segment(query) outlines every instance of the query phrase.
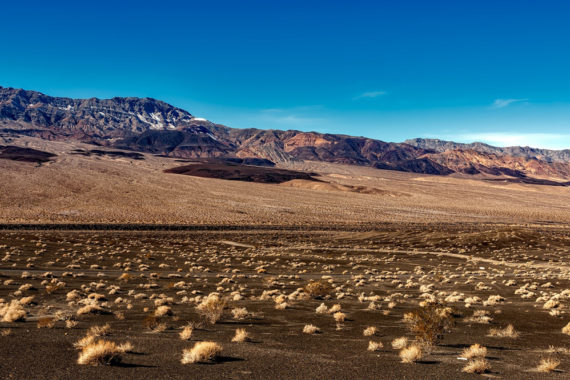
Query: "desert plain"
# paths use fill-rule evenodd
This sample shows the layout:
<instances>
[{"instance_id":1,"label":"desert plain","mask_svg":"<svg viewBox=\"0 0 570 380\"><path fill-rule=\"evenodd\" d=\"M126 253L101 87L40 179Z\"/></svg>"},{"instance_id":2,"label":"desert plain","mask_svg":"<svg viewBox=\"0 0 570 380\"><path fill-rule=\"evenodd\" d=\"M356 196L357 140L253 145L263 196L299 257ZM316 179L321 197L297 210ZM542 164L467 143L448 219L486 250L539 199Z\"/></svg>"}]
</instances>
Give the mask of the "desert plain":
<instances>
[{"instance_id":1,"label":"desert plain","mask_svg":"<svg viewBox=\"0 0 570 380\"><path fill-rule=\"evenodd\" d=\"M434 176L318 162L292 162L280 165L281 169L314 173L314 180L296 179L279 183L258 183L166 173L167 169L193 163L145 154L141 157L89 153L93 146L23 137L4 137L4 143L54 153L54 158L42 163L0 159L0 377L5 378L246 378L477 378L565 378L570 368L570 320L568 312L570 293L570 192L568 187L517 183L506 178L486 176Z\"/></svg>"}]
</instances>

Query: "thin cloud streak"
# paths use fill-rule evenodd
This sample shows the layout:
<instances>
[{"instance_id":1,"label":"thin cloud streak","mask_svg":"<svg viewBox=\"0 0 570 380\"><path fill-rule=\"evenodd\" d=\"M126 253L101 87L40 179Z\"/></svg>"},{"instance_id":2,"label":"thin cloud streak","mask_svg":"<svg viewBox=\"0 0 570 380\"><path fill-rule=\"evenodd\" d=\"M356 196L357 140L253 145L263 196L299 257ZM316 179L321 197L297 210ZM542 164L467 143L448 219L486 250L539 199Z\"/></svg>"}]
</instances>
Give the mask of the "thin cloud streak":
<instances>
[{"instance_id":1,"label":"thin cloud streak","mask_svg":"<svg viewBox=\"0 0 570 380\"><path fill-rule=\"evenodd\" d=\"M386 95L388 93L385 91L368 91L370 92L365 92L353 98L355 100L357 100L367 98L375 98L377 97Z\"/></svg>"},{"instance_id":2,"label":"thin cloud streak","mask_svg":"<svg viewBox=\"0 0 570 380\"><path fill-rule=\"evenodd\" d=\"M504 108L514 103L523 102L527 102L529 98L514 99L516 98L504 99L498 98L500 99L495 99L493 103L492 104L492 108Z\"/></svg>"}]
</instances>

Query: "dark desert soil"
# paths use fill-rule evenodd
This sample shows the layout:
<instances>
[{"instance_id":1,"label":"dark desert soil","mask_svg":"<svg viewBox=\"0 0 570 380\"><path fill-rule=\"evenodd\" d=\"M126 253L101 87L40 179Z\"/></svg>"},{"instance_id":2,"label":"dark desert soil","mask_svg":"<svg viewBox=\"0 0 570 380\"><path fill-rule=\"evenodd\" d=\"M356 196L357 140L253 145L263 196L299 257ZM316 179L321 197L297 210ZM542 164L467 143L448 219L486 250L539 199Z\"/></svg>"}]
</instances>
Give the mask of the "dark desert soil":
<instances>
[{"instance_id":1,"label":"dark desert soil","mask_svg":"<svg viewBox=\"0 0 570 380\"><path fill-rule=\"evenodd\" d=\"M200 162L192 164L173 168L165 170L166 173L171 173L210 178L251 182L266 183L281 183L297 179L317 181L312 177L317 174L276 168L235 164L230 162L214 163L205 163Z\"/></svg>"},{"instance_id":2,"label":"dark desert soil","mask_svg":"<svg viewBox=\"0 0 570 380\"><path fill-rule=\"evenodd\" d=\"M0 331L11 330L9 335L0 337L0 379L185 379L190 378L213 379L318 379L416 379L477 378L461 371L466 362L458 359L462 349L476 342L487 347L491 369L485 376L495 378L568 378L570 354L554 354L561 362L558 373L544 374L531 371L543 357L552 357L548 346L570 347L570 336L560 333L568 321L568 313L554 318L535 301L540 292L559 293L570 287L567 256L570 233L567 229L498 225L426 225L402 224L332 231L268 230L258 229L193 231L0 231L0 297L7 301L35 295L34 304L26 306L26 322L0 322ZM432 285L428 293L441 297L456 292L486 300L491 295L503 295L505 301L493 306L473 305L468 309L464 302L446 302L456 312L455 325L420 363L403 364L390 342L401 335L414 339L402 321L404 313L416 309L421 299L420 285ZM76 364L78 353L73 344L85 335L89 327L109 323L112 329L107 339L119 343L131 341L135 353L125 353L119 366L85 366ZM244 297L240 300L229 299L222 319L212 326L197 313L194 302L182 302L183 296L204 296L216 291L229 298L233 291ZM276 310L274 298L280 294L288 295L323 276L337 288L322 298L292 299L285 310ZM180 364L182 350L206 339L223 345L222 357L210 364ZM124 320L112 315L74 315L80 304L66 301L66 294L75 289L84 296L95 292L105 296L104 306L112 313L124 313ZM160 318L167 328L164 332L153 332L142 323L155 308L155 299L173 297L169 305L175 315ZM347 320L338 327L331 315L314 312L320 304L340 304ZM489 328L501 328L511 323L520 334L517 339L488 337ZM493 319L488 325L468 321L474 310L488 310ZM526 283L537 285L535 298L523 299L514 291ZM244 328L251 334L252 342L231 343L236 328ZM190 341L182 341L177 334L189 321L197 324ZM37 328L37 319L62 315L53 328ZM251 316L235 321L230 310L236 307L246 307ZM360 295L380 297L377 310L368 309L369 301L359 302ZM302 334L303 325L311 323L322 329L318 335ZM63 281L66 285L48 294L45 281ZM370 340L383 342L381 351L366 351ZM363 336L364 328L375 325L379 332L373 337ZM65 328L65 318L79 321L74 328ZM32 289L17 293L22 284L32 284ZM130 275L127 281L117 279L123 272ZM507 280L516 280L517 286L506 286ZM264 291L276 293L261 300ZM120 288L109 295L112 284ZM561 299L562 307L568 307L568 301ZM149 298L133 297L142 292ZM120 296L125 302L115 303Z\"/></svg>"},{"instance_id":3,"label":"dark desert soil","mask_svg":"<svg viewBox=\"0 0 570 380\"><path fill-rule=\"evenodd\" d=\"M0 146L0 159L6 159L16 161L39 163L44 163L49 161L57 155L51 153L30 148L26 148L15 146Z\"/></svg>"}]
</instances>

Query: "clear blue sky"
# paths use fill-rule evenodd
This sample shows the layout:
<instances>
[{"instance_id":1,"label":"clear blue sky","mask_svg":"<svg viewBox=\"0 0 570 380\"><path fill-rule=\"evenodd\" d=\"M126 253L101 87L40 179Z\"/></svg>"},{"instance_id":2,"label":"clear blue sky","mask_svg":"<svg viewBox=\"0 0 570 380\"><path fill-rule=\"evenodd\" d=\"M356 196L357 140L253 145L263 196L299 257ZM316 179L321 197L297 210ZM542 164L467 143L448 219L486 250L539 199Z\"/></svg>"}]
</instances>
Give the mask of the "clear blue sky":
<instances>
[{"instance_id":1,"label":"clear blue sky","mask_svg":"<svg viewBox=\"0 0 570 380\"><path fill-rule=\"evenodd\" d=\"M56 96L82 97L145 96L161 99L188 110L192 114L234 127L246 127L311 130L367 136L392 142L415 137L437 137L462 141L481 140L501 145L518 144L570 149L570 1L357 1L280 1L276 0L256 1L115 1L14 1L2 3L0 30L0 85L37 90Z\"/></svg>"}]
</instances>

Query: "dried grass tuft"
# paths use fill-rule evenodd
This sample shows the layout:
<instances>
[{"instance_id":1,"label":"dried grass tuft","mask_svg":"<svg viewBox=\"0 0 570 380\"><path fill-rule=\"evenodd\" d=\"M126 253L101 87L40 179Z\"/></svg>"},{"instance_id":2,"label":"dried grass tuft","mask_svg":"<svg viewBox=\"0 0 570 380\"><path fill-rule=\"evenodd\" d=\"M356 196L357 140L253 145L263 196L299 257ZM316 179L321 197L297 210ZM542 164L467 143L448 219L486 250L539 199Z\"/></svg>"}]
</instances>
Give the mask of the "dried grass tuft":
<instances>
[{"instance_id":1,"label":"dried grass tuft","mask_svg":"<svg viewBox=\"0 0 570 380\"><path fill-rule=\"evenodd\" d=\"M461 356L468 359L477 358L484 358L487 354L487 348L478 344L473 344L468 348L464 349L461 354Z\"/></svg>"},{"instance_id":2,"label":"dried grass tuft","mask_svg":"<svg viewBox=\"0 0 570 380\"><path fill-rule=\"evenodd\" d=\"M470 360L465 367L463 367L462 371L466 373L469 373L482 374L486 372L491 369L489 362L483 358L478 358L474 360Z\"/></svg>"},{"instance_id":3,"label":"dried grass tuft","mask_svg":"<svg viewBox=\"0 0 570 380\"><path fill-rule=\"evenodd\" d=\"M555 371L560 364L561 363L558 359L552 358L543 358L535 369L536 371L544 373L547 373Z\"/></svg>"},{"instance_id":4,"label":"dried grass tuft","mask_svg":"<svg viewBox=\"0 0 570 380\"><path fill-rule=\"evenodd\" d=\"M220 354L222 350L222 346L217 343L209 341L205 341L196 343L191 349L183 349L183 356L181 362L183 364L197 363L204 362L210 362L215 360Z\"/></svg>"},{"instance_id":5,"label":"dried grass tuft","mask_svg":"<svg viewBox=\"0 0 570 380\"><path fill-rule=\"evenodd\" d=\"M116 344L112 342L103 340L99 340L83 347L78 359L77 363L81 365L112 365L120 363L122 358L121 355L124 351Z\"/></svg>"},{"instance_id":6,"label":"dried grass tuft","mask_svg":"<svg viewBox=\"0 0 570 380\"><path fill-rule=\"evenodd\" d=\"M236 331L235 335L232 339L232 342L235 342L240 343L249 341L250 339L248 332L244 329L243 328L239 329L236 329Z\"/></svg>"},{"instance_id":7,"label":"dried grass tuft","mask_svg":"<svg viewBox=\"0 0 570 380\"><path fill-rule=\"evenodd\" d=\"M402 349L401 350L399 354L402 363L411 363L419 361L422 358L423 354L422 349L419 344L413 344L409 346Z\"/></svg>"}]
</instances>

